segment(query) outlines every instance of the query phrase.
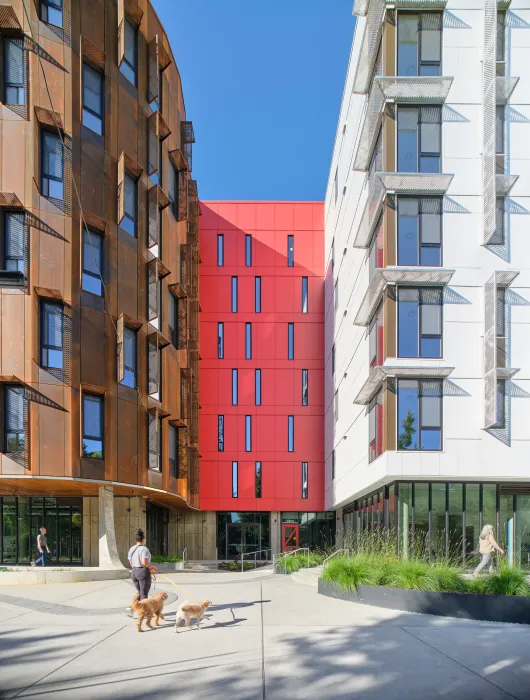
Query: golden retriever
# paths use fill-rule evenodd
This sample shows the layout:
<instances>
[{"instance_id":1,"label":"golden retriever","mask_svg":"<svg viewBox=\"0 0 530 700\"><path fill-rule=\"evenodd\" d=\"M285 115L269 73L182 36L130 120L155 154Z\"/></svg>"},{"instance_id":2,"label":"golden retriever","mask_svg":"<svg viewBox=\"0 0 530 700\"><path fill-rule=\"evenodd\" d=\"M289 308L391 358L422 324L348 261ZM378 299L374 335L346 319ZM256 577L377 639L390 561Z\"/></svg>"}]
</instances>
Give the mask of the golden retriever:
<instances>
[{"instance_id":1,"label":"golden retriever","mask_svg":"<svg viewBox=\"0 0 530 700\"><path fill-rule=\"evenodd\" d=\"M179 608L177 612L175 624L175 631L177 634L179 624L182 619L186 619L186 626L190 626L190 621L191 617L195 617L197 620L197 628L200 629L200 622L203 617L206 610L213 602L206 600L198 604L191 604L186 600Z\"/></svg>"},{"instance_id":2,"label":"golden retriever","mask_svg":"<svg viewBox=\"0 0 530 700\"><path fill-rule=\"evenodd\" d=\"M139 593L136 593L131 602L130 606L132 610L138 613L137 618L137 630L142 633L142 623L145 617L147 627L152 629L151 620L154 615L155 619L155 626L159 625L159 619L166 620L162 612L164 605L164 603L168 596L166 592L160 592L153 597L139 601Z\"/></svg>"}]
</instances>

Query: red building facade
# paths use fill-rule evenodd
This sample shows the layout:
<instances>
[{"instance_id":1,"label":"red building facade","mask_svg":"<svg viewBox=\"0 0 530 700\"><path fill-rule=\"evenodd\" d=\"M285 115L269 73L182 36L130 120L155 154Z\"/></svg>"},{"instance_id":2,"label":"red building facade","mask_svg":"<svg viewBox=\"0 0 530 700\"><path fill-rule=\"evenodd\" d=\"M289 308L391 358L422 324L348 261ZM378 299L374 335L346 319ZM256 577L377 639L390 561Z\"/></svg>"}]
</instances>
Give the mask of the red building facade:
<instances>
[{"instance_id":1,"label":"red building facade","mask_svg":"<svg viewBox=\"0 0 530 700\"><path fill-rule=\"evenodd\" d=\"M310 202L201 202L201 307L200 322L201 384L200 389L201 419L201 510L278 513L275 519L294 520L293 512L316 513L324 510L324 243L323 204Z\"/></svg>"}]
</instances>

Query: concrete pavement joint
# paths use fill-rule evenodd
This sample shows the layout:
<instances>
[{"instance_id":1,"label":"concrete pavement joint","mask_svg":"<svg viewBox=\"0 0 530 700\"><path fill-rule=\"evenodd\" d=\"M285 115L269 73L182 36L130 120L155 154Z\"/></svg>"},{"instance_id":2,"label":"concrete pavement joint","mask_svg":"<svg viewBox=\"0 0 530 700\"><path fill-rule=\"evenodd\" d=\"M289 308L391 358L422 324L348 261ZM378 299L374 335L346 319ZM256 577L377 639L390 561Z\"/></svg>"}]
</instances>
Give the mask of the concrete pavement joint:
<instances>
[{"instance_id":1,"label":"concrete pavement joint","mask_svg":"<svg viewBox=\"0 0 530 700\"><path fill-rule=\"evenodd\" d=\"M100 644L107 640L114 635L124 629L125 629L126 625L122 626L94 644L89 646L84 650L75 656L51 671L26 687L19 690L12 698L18 697L21 693L25 692L31 688L45 680L47 678L90 651Z\"/></svg>"},{"instance_id":2,"label":"concrete pavement joint","mask_svg":"<svg viewBox=\"0 0 530 700\"><path fill-rule=\"evenodd\" d=\"M260 580L260 604L261 626L261 642L262 664L262 700L265 700L266 694L265 664L264 653L264 628L263 605L263 585Z\"/></svg>"},{"instance_id":3,"label":"concrete pavement joint","mask_svg":"<svg viewBox=\"0 0 530 700\"><path fill-rule=\"evenodd\" d=\"M483 676L464 664L445 653L414 634L404 627L399 628L417 640L421 642L430 648L474 675L479 678L487 682L514 700L525 700L514 695L489 679Z\"/></svg>"},{"instance_id":4,"label":"concrete pavement joint","mask_svg":"<svg viewBox=\"0 0 530 700\"><path fill-rule=\"evenodd\" d=\"M35 612L43 612L56 615L77 616L117 615L125 612L126 603L122 606L113 608L82 608L50 602L43 602L32 599L21 598L16 596L0 595L0 601L15 606L28 609ZM177 600L178 596L171 592L167 592L168 598L165 606L169 606Z\"/></svg>"}]
</instances>

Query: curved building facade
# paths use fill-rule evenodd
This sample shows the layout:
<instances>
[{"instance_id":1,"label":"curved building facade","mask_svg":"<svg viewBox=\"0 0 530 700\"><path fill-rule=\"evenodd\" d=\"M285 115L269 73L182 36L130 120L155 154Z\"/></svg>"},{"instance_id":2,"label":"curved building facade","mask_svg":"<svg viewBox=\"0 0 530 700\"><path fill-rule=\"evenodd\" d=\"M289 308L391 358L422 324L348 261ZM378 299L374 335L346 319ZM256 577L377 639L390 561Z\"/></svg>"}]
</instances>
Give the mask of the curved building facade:
<instances>
[{"instance_id":1,"label":"curved building facade","mask_svg":"<svg viewBox=\"0 0 530 700\"><path fill-rule=\"evenodd\" d=\"M145 526L153 552L178 551L180 531L206 527L202 513L199 521L198 218L200 213L197 186L191 175L193 127L186 115L180 75L163 28L148 0L40 0L13 0L0 7L0 487L2 514L1 562L28 562L33 556L37 527L47 526L53 560L96 565L109 554L102 543L115 541L123 561L135 526Z\"/></svg>"}]
</instances>

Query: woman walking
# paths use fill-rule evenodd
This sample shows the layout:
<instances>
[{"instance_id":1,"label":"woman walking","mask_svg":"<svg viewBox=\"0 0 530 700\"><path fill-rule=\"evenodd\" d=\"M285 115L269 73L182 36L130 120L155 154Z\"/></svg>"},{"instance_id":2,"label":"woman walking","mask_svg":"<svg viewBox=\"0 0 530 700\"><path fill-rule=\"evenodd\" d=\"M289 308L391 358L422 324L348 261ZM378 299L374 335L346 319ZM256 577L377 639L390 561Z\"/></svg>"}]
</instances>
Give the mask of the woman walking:
<instances>
[{"instance_id":1,"label":"woman walking","mask_svg":"<svg viewBox=\"0 0 530 700\"><path fill-rule=\"evenodd\" d=\"M128 554L128 559L132 569L132 580L139 594L139 601L148 598L149 592L151 585L151 574L156 572L156 568L151 563L151 554L149 550L145 545L145 534L139 527L135 532L135 538L136 544L131 547Z\"/></svg>"},{"instance_id":2,"label":"woman walking","mask_svg":"<svg viewBox=\"0 0 530 700\"><path fill-rule=\"evenodd\" d=\"M504 550L499 546L495 540L493 532L493 526L487 523L483 528L479 540L479 549L481 556L481 561L474 571L473 575L475 576L487 566L489 565L489 573L493 573L493 563L492 556L495 549L504 555Z\"/></svg>"}]
</instances>

